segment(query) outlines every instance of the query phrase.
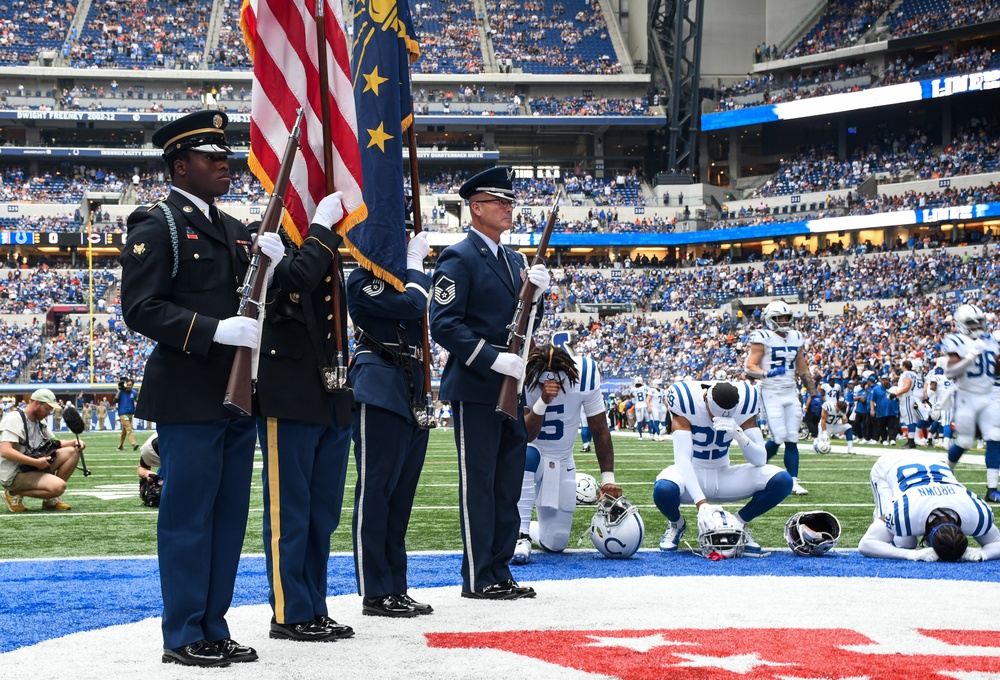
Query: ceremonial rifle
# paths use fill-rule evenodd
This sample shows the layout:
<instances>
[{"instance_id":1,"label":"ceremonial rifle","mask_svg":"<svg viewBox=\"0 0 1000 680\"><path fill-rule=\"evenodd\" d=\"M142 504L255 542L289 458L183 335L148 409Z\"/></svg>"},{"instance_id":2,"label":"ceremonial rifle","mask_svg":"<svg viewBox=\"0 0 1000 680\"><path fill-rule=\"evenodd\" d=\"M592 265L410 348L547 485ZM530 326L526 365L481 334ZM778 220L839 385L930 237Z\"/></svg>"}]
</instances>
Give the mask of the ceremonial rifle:
<instances>
[{"instance_id":1,"label":"ceremonial rifle","mask_svg":"<svg viewBox=\"0 0 1000 680\"><path fill-rule=\"evenodd\" d=\"M242 285L238 290L240 297L237 315L257 320L259 339L265 312L264 300L269 258L260 251L259 239L262 234L278 232L284 211L283 197L288 185L294 159L299 143L303 111L300 107L287 143L272 193L250 252L250 262ZM252 395L256 378L255 350L241 345L236 349L223 403L228 408L242 416L250 416L252 411Z\"/></svg>"},{"instance_id":2,"label":"ceremonial rifle","mask_svg":"<svg viewBox=\"0 0 1000 680\"><path fill-rule=\"evenodd\" d=\"M534 296L537 288L527 277L521 287L514 316L508 327L509 333L507 353L521 354L523 348L525 352L530 350L530 338L535 312ZM505 376L501 388L495 410L502 413L511 419L516 419L523 379L518 379L511 376ZM562 199L562 189L556 195L554 203L540 238L536 253L530 265L545 264L544 256L547 250L550 237L555 224ZM525 313L530 307L530 314Z\"/></svg>"}]
</instances>

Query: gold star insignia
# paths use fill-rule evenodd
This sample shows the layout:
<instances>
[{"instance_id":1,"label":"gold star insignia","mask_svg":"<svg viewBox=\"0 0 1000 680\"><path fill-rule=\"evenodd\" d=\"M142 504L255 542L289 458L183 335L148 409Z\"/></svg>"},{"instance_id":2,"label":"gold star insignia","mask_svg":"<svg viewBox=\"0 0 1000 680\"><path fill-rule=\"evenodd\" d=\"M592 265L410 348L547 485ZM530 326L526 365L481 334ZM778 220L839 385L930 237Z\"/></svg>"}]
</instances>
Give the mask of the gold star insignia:
<instances>
[{"instance_id":1,"label":"gold star insignia","mask_svg":"<svg viewBox=\"0 0 1000 680\"><path fill-rule=\"evenodd\" d=\"M369 129L367 130L371 138L367 148L369 148L374 145L378 145L381 151L385 151L384 145L385 141L393 138L393 136L384 132L384 123L380 123L377 129Z\"/></svg>"},{"instance_id":2,"label":"gold star insignia","mask_svg":"<svg viewBox=\"0 0 1000 680\"><path fill-rule=\"evenodd\" d=\"M379 94L378 89L381 83L385 82L389 79L379 76L378 71L378 65L376 65L370 74L362 74L366 81L366 85L362 93L372 90L377 97Z\"/></svg>"}]
</instances>

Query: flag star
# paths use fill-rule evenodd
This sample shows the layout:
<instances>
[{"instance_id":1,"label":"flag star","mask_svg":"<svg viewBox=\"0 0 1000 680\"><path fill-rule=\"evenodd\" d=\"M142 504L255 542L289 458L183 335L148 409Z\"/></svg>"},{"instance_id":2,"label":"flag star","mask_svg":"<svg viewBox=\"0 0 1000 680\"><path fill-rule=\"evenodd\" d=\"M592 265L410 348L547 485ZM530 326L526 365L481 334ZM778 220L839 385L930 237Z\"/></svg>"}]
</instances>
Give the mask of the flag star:
<instances>
[{"instance_id":1,"label":"flag star","mask_svg":"<svg viewBox=\"0 0 1000 680\"><path fill-rule=\"evenodd\" d=\"M689 659L685 662L671 664L678 667L694 667L717 668L731 672L745 674L761 666L786 666L791 664L762 660L757 653L719 657L706 656L680 653L674 653L679 657Z\"/></svg>"},{"instance_id":2,"label":"flag star","mask_svg":"<svg viewBox=\"0 0 1000 680\"><path fill-rule=\"evenodd\" d=\"M699 646L699 643L689 642L677 642L664 639L661 634L639 637L607 637L590 635L588 637L596 641L580 646L601 647L623 647L644 653L656 647L673 646Z\"/></svg>"},{"instance_id":3,"label":"flag star","mask_svg":"<svg viewBox=\"0 0 1000 680\"><path fill-rule=\"evenodd\" d=\"M368 74L362 74L366 81L366 85L362 92L373 91L376 96L379 96L378 87L389 79L379 76L378 71L378 65L375 66L372 72Z\"/></svg>"},{"instance_id":4,"label":"flag star","mask_svg":"<svg viewBox=\"0 0 1000 680\"><path fill-rule=\"evenodd\" d=\"M369 148L374 145L378 145L383 152L385 151L384 142L394 137L384 132L384 123L380 123L377 129L369 129L367 130L371 138L367 148Z\"/></svg>"}]
</instances>

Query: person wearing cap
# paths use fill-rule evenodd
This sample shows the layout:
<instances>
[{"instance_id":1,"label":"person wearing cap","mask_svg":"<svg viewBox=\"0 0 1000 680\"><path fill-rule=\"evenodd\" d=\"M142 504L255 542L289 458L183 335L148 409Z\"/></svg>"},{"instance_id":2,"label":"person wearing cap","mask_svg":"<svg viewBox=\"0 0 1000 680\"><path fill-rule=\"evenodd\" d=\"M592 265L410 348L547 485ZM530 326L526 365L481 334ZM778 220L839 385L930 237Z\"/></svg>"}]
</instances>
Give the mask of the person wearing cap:
<instances>
[{"instance_id":1,"label":"person wearing cap","mask_svg":"<svg viewBox=\"0 0 1000 680\"><path fill-rule=\"evenodd\" d=\"M6 414L0 422L0 484L3 488L3 498L10 512L25 512L23 496L43 499L42 508L46 510L66 511L72 508L60 498L75 470L82 450L86 448L86 444L75 439L64 442L54 439L46 421L59 402L50 389L41 389L34 391L24 409L15 409ZM28 455L29 451L37 450L48 442L51 453L42 457Z\"/></svg>"},{"instance_id":2,"label":"person wearing cap","mask_svg":"<svg viewBox=\"0 0 1000 680\"><path fill-rule=\"evenodd\" d=\"M134 382L130 379L122 379L116 397L118 418L120 422L121 430L117 450L122 452L126 437L132 445L133 451L139 450L139 445L133 432L133 421L138 393L134 388Z\"/></svg>"},{"instance_id":3,"label":"person wearing cap","mask_svg":"<svg viewBox=\"0 0 1000 680\"><path fill-rule=\"evenodd\" d=\"M430 295L431 279L424 271L424 260L430 250L425 231L410 237L406 246L405 290L399 291L363 265L352 272L347 283L347 296L356 347L350 374L359 408L354 415L354 456L358 473L353 518L354 553L358 594L362 597L363 615L407 618L432 613L432 606L415 601L407 593L407 557L405 539L413 501L425 457L429 435L429 415L424 402L423 373L424 354L422 324Z\"/></svg>"},{"instance_id":4,"label":"person wearing cap","mask_svg":"<svg viewBox=\"0 0 1000 680\"><path fill-rule=\"evenodd\" d=\"M894 446L899 423L899 408L898 401L892 398L889 391L891 384L891 378L887 373L880 377L879 383L875 384L871 392L870 405L870 412L875 421L875 438L885 446Z\"/></svg>"},{"instance_id":5,"label":"person wearing cap","mask_svg":"<svg viewBox=\"0 0 1000 680\"><path fill-rule=\"evenodd\" d=\"M337 365L335 338L339 335L343 348L347 347L346 324L347 310L340 259L333 257L344 239L332 228L345 217L341 191L320 200L306 235L297 249L290 244L277 266L267 295L256 390L258 408L257 431L264 458L262 477L264 492L263 540L272 616L269 629L269 638L302 642L323 642L354 636L353 629L330 618L327 605L327 574L331 535L339 526L350 450L354 397L351 389L329 391L322 372ZM341 323L335 326L338 310Z\"/></svg>"},{"instance_id":6,"label":"person wearing cap","mask_svg":"<svg viewBox=\"0 0 1000 680\"><path fill-rule=\"evenodd\" d=\"M551 280L543 264L529 268L525 256L499 243L501 235L511 228L515 195L513 189L514 169L509 167L497 167L477 174L460 186L459 195L469 201L472 225L465 239L441 251L433 277L434 292L429 313L433 339L450 353L441 378L440 399L452 401L459 468L459 519L464 548L462 567L462 597L481 599L517 599L536 595L533 589L516 584L508 567L515 548L520 522L517 507L525 463L527 437L521 408L512 420L494 409L504 377L522 378L525 364L519 356L507 352L509 325L514 318L519 291L526 278L537 286L534 302L538 303Z\"/></svg>"},{"instance_id":7,"label":"person wearing cap","mask_svg":"<svg viewBox=\"0 0 1000 680\"><path fill-rule=\"evenodd\" d=\"M142 399L137 404L136 417L157 423L163 484L157 534L162 599L163 662L197 666L219 666L257 660L256 651L232 640L225 616L231 602L247 523L256 434L255 419L239 417L222 404L236 348L258 346L258 323L238 314L239 293L250 259L251 233L240 221L216 209L215 199L229 192L230 178L224 112L207 110L185 115L153 133L153 143L162 148L172 187L164 200L135 209L128 218L126 243L119 259L122 266L121 300L124 319L129 328L157 342L144 367ZM283 253L280 237L272 233L261 238L260 249L271 263L268 276Z\"/></svg>"}]
</instances>

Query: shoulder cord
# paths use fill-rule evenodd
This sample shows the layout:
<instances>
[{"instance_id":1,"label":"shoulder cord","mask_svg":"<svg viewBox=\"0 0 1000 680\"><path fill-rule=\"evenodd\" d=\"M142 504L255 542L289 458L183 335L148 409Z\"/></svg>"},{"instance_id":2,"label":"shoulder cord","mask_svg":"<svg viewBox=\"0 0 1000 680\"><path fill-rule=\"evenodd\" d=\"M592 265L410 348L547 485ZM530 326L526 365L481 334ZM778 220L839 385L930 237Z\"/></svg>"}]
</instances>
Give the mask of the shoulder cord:
<instances>
[{"instance_id":1,"label":"shoulder cord","mask_svg":"<svg viewBox=\"0 0 1000 680\"><path fill-rule=\"evenodd\" d=\"M171 211L164 201L160 201L157 205L165 215L168 224L173 254L173 262L171 274L171 279L176 278L178 267L179 258L178 251L178 235L176 223Z\"/></svg>"}]
</instances>

